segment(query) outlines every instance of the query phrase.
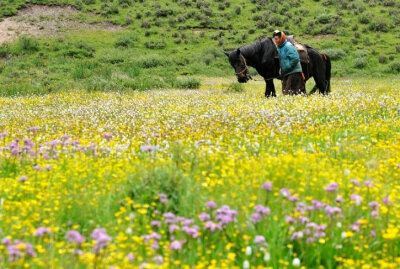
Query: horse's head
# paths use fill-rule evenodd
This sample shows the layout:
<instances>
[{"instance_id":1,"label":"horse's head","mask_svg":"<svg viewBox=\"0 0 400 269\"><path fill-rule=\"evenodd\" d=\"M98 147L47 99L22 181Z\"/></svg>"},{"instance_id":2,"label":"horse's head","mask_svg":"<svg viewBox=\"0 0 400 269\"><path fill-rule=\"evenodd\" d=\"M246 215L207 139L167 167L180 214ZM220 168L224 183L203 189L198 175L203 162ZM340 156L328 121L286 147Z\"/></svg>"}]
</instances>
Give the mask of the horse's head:
<instances>
[{"instance_id":1,"label":"horse's head","mask_svg":"<svg viewBox=\"0 0 400 269\"><path fill-rule=\"evenodd\" d=\"M239 83L245 83L249 80L251 79L245 57L241 54L240 49L236 49L229 53L225 53L228 57L230 63L234 69Z\"/></svg>"}]
</instances>

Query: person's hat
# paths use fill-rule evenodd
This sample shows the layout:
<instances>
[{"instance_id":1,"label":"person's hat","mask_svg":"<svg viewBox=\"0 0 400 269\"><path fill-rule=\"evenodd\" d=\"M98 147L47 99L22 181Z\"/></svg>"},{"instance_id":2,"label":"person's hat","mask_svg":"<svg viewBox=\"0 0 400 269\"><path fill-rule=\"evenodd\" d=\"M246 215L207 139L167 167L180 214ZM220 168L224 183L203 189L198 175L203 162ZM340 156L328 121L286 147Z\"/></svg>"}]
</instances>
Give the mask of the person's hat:
<instances>
[{"instance_id":1,"label":"person's hat","mask_svg":"<svg viewBox=\"0 0 400 269\"><path fill-rule=\"evenodd\" d=\"M273 33L273 37L277 36L281 36L281 33L283 33L279 30L275 30Z\"/></svg>"}]
</instances>

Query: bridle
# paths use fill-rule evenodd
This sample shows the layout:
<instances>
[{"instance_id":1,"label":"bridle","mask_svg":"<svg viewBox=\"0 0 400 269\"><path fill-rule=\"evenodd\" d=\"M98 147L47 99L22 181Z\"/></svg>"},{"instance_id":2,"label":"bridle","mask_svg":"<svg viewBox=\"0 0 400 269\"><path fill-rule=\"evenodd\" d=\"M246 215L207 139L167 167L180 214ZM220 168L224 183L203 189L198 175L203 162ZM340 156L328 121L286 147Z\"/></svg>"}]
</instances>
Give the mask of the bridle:
<instances>
[{"instance_id":1,"label":"bridle","mask_svg":"<svg viewBox=\"0 0 400 269\"><path fill-rule=\"evenodd\" d=\"M239 54L240 60L242 65L243 63L244 67L242 71L241 69L241 71L236 73L236 76L240 77L241 79L243 74L244 74L246 79L248 80L252 79L251 75L249 75L247 63L245 57L241 54Z\"/></svg>"}]
</instances>

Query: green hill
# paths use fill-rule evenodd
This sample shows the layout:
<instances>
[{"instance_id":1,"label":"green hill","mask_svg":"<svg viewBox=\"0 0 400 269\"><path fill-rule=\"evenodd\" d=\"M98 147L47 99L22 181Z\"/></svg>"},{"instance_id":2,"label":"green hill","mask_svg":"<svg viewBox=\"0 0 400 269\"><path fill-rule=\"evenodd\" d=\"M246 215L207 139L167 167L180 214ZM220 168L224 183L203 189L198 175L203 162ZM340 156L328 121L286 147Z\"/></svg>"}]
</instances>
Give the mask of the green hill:
<instances>
[{"instance_id":1,"label":"green hill","mask_svg":"<svg viewBox=\"0 0 400 269\"><path fill-rule=\"evenodd\" d=\"M255 0L177 0L167 1L127 0L78 0L44 1L6 0L0 3L0 17L4 18L14 15L28 4L45 4L70 5L77 9L75 13L65 16L65 20L86 23L81 25L93 25L100 22L107 22L120 26L121 30L110 31L89 27L62 31L56 35L42 35L36 38L23 36L14 42L0 46L0 81L2 86L1 95L12 95L24 93L44 93L55 90L73 88L83 88L91 90L118 90L133 89L142 90L157 87L195 88L199 85L198 76L232 76L233 71L223 54L223 50L227 50L244 45L271 34L273 30L278 28L295 35L297 40L313 46L327 53L333 60L333 76L386 76L400 73L400 62L397 56L400 52L400 2L393 0L359 0L354 1L336 0L314 1L283 0L279 1ZM33 24L43 22L40 29L46 29L49 16L39 16L26 23Z\"/></svg>"}]
</instances>

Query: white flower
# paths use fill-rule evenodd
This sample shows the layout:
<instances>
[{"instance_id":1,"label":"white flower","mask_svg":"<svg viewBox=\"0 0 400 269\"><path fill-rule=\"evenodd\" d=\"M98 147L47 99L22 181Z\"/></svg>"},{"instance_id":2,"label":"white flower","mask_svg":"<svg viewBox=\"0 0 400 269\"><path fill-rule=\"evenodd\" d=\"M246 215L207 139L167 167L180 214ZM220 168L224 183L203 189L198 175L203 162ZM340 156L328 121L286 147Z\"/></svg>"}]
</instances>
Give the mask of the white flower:
<instances>
[{"instance_id":1,"label":"white flower","mask_svg":"<svg viewBox=\"0 0 400 269\"><path fill-rule=\"evenodd\" d=\"M343 239L347 237L346 232L342 232L341 234L341 238L343 238Z\"/></svg>"},{"instance_id":2,"label":"white flower","mask_svg":"<svg viewBox=\"0 0 400 269\"><path fill-rule=\"evenodd\" d=\"M349 169L345 169L344 174L346 176L348 176L350 174L350 170Z\"/></svg>"},{"instance_id":3,"label":"white flower","mask_svg":"<svg viewBox=\"0 0 400 269\"><path fill-rule=\"evenodd\" d=\"M270 261L270 257L271 259L270 254L269 252L265 252L264 257L264 261L266 262Z\"/></svg>"},{"instance_id":4,"label":"white flower","mask_svg":"<svg viewBox=\"0 0 400 269\"><path fill-rule=\"evenodd\" d=\"M250 268L250 264L249 261L245 260L243 264L243 269L249 269Z\"/></svg>"},{"instance_id":5,"label":"white flower","mask_svg":"<svg viewBox=\"0 0 400 269\"><path fill-rule=\"evenodd\" d=\"M338 227L336 228L341 228L342 226L341 222L338 222L336 226Z\"/></svg>"},{"instance_id":6,"label":"white flower","mask_svg":"<svg viewBox=\"0 0 400 269\"><path fill-rule=\"evenodd\" d=\"M133 232L131 227L129 227L126 229L126 233L130 235L133 233L131 232Z\"/></svg>"},{"instance_id":7,"label":"white flower","mask_svg":"<svg viewBox=\"0 0 400 269\"><path fill-rule=\"evenodd\" d=\"M252 248L249 246L247 246L245 252L247 256L250 256L252 253Z\"/></svg>"},{"instance_id":8,"label":"white flower","mask_svg":"<svg viewBox=\"0 0 400 269\"><path fill-rule=\"evenodd\" d=\"M298 231L300 232L297 232L298 238L303 238L303 236L304 236L302 231Z\"/></svg>"},{"instance_id":9,"label":"white flower","mask_svg":"<svg viewBox=\"0 0 400 269\"><path fill-rule=\"evenodd\" d=\"M300 265L300 259L298 258L294 258L292 264L294 267L299 267Z\"/></svg>"}]
</instances>

